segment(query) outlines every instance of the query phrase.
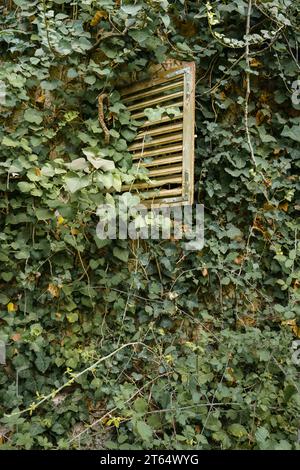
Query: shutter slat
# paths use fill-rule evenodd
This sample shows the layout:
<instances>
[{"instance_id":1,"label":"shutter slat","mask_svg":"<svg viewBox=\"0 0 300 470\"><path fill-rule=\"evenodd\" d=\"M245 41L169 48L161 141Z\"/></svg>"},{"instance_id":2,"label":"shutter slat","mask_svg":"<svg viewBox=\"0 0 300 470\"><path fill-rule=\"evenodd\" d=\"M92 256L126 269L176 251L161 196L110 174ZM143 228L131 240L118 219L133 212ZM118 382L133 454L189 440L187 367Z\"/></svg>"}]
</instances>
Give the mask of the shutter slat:
<instances>
[{"instance_id":1,"label":"shutter slat","mask_svg":"<svg viewBox=\"0 0 300 470\"><path fill-rule=\"evenodd\" d=\"M184 123L180 122L177 124L173 124L166 126L158 127L151 130L147 130L138 134L135 139L136 140L142 139L142 138L150 136L165 134L174 132L183 128L183 124Z\"/></svg>"},{"instance_id":2,"label":"shutter slat","mask_svg":"<svg viewBox=\"0 0 300 470\"><path fill-rule=\"evenodd\" d=\"M172 75L172 73L162 74L162 76L156 79L142 81L132 85L126 88L122 89L120 93L122 97L123 97L134 94L137 91L146 90L150 88L156 87L161 84L177 80L181 75L184 75L185 71L186 70L182 69L175 72L181 72L176 75Z\"/></svg>"},{"instance_id":3,"label":"shutter slat","mask_svg":"<svg viewBox=\"0 0 300 470\"><path fill-rule=\"evenodd\" d=\"M182 173L182 165L179 165L175 166L168 166L165 168L163 168L152 170L149 171L149 177L158 176L160 176L172 174Z\"/></svg>"},{"instance_id":4,"label":"shutter slat","mask_svg":"<svg viewBox=\"0 0 300 470\"><path fill-rule=\"evenodd\" d=\"M156 139L152 139L152 140L148 142L146 141L139 142L130 146L129 147L129 151L133 151L144 148L151 147L155 147L159 145L163 145L174 142L182 141L183 134L181 133L179 134L174 134L164 137L160 137Z\"/></svg>"},{"instance_id":5,"label":"shutter slat","mask_svg":"<svg viewBox=\"0 0 300 470\"><path fill-rule=\"evenodd\" d=\"M160 120L156 121L144 121L146 122L141 121L141 125L142 124L140 128L142 129L146 127L150 127L160 125L161 123L170 122L175 122L178 120L183 118L183 114L181 111L181 113L176 116L177 117L163 116Z\"/></svg>"},{"instance_id":6,"label":"shutter slat","mask_svg":"<svg viewBox=\"0 0 300 470\"><path fill-rule=\"evenodd\" d=\"M134 114L132 114L131 117L133 119L139 119L143 117L145 118L146 117L144 113L144 111ZM183 101L178 102L172 103L172 105L168 105L167 108L172 107L177 107L182 108L183 106ZM159 122L161 122L160 120ZM144 123L143 125L145 125Z\"/></svg>"},{"instance_id":7,"label":"shutter slat","mask_svg":"<svg viewBox=\"0 0 300 470\"><path fill-rule=\"evenodd\" d=\"M175 146L166 147L155 150L146 151L141 153L135 154L134 153L132 157L134 161L135 160L148 157L159 155L163 155L165 154L177 152L182 150L183 148L183 146L181 145L177 145Z\"/></svg>"},{"instance_id":8,"label":"shutter slat","mask_svg":"<svg viewBox=\"0 0 300 470\"><path fill-rule=\"evenodd\" d=\"M181 162L182 160L182 155L171 155L168 157L164 158L160 158L150 159L153 161L147 162L141 162L138 164L142 167L145 167L150 168L148 167L159 166L174 163Z\"/></svg>"},{"instance_id":9,"label":"shutter slat","mask_svg":"<svg viewBox=\"0 0 300 470\"><path fill-rule=\"evenodd\" d=\"M159 187L168 184L181 184L182 182L182 177L180 176L176 176L178 177L173 177L163 178L144 183L136 183L129 185L125 185L121 188L124 190L145 189Z\"/></svg>"},{"instance_id":10,"label":"shutter slat","mask_svg":"<svg viewBox=\"0 0 300 470\"><path fill-rule=\"evenodd\" d=\"M127 107L128 111L132 111L140 109L144 109L160 103L173 100L183 96L183 91L180 91L175 93L169 94L155 98L152 99L147 101L141 101L138 103Z\"/></svg>"},{"instance_id":11,"label":"shutter slat","mask_svg":"<svg viewBox=\"0 0 300 470\"><path fill-rule=\"evenodd\" d=\"M170 190L163 190L152 192L154 191L152 191L141 193L145 199L151 199L159 197L166 197L177 196L182 194L182 187L178 187Z\"/></svg>"},{"instance_id":12,"label":"shutter slat","mask_svg":"<svg viewBox=\"0 0 300 470\"><path fill-rule=\"evenodd\" d=\"M143 99L146 97L151 96L162 93L163 92L171 90L176 89L183 86L183 82L182 80L180 81L156 88L150 90L146 92L140 93L127 97L123 99L124 103L128 103L129 102L138 100Z\"/></svg>"}]
</instances>

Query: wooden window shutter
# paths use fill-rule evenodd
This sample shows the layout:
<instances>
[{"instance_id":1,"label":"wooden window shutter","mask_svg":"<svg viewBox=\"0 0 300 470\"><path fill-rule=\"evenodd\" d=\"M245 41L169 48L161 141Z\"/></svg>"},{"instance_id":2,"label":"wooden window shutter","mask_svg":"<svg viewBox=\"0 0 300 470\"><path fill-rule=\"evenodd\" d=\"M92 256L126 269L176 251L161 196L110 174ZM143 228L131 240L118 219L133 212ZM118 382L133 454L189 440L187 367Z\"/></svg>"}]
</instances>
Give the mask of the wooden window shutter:
<instances>
[{"instance_id":1,"label":"wooden window shutter","mask_svg":"<svg viewBox=\"0 0 300 470\"><path fill-rule=\"evenodd\" d=\"M150 182L135 182L130 185L123 185L122 191L138 192L143 203L149 206L170 205L184 205L193 203L194 184L194 142L195 112L195 64L183 62L171 70L167 70L148 80L133 84L125 89L121 90L122 99L131 113L132 118L141 122L137 136L129 147L133 160L138 166L147 168ZM166 108L179 108L180 113L174 116L164 113L158 121L148 121L143 110L150 107L155 109L157 105Z\"/></svg>"}]
</instances>

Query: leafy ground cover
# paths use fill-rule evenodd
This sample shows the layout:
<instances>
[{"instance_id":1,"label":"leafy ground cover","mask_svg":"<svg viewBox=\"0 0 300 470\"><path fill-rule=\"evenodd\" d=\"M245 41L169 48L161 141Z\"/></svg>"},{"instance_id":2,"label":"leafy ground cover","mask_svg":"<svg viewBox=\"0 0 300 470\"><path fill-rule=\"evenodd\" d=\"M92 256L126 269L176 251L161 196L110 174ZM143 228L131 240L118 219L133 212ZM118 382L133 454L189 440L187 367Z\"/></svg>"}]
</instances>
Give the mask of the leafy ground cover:
<instances>
[{"instance_id":1,"label":"leafy ground cover","mask_svg":"<svg viewBox=\"0 0 300 470\"><path fill-rule=\"evenodd\" d=\"M0 339L6 343L7 365L0 365L0 448L43 449L65 448L172 449L299 449L299 367L292 346L299 336L299 267L297 263L299 220L300 93L298 51L300 1L279 0L250 2L242 0L220 2L149 0L135 2L104 0L8 0L1 3L0 38L1 58L0 79L6 93L0 104L0 262ZM142 75L148 66L170 58L196 61L197 70L196 200L205 204L205 248L197 252L184 251L181 241L101 241L96 237L97 206L115 197L105 192L133 179L128 145L137 131L116 88ZM97 95L108 93L109 145L98 121ZM97 148L101 161L92 157Z\"/></svg>"}]
</instances>

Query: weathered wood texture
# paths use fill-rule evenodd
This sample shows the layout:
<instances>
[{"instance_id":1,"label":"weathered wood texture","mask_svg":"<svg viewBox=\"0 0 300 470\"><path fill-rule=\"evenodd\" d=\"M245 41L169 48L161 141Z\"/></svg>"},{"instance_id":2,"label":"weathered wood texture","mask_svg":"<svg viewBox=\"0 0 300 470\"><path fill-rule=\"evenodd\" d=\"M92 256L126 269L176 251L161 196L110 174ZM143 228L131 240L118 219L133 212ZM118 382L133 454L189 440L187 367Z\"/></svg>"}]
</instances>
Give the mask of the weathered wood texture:
<instances>
[{"instance_id":1,"label":"weathered wood texture","mask_svg":"<svg viewBox=\"0 0 300 470\"><path fill-rule=\"evenodd\" d=\"M183 62L168 70L161 71L155 76L148 80L135 83L128 87L121 90L121 96L131 113L131 117L140 122L140 129L134 141L129 147L134 163L140 167L149 169L149 181L139 182L138 178L133 184L123 186L122 191L138 192L143 202L149 206L168 205L181 205L193 203L194 184L194 144L195 112L195 64ZM164 113L161 118L155 121L149 121L144 112L147 108L157 109L158 106L165 109L172 108L179 108L177 115L169 115Z\"/></svg>"}]
</instances>

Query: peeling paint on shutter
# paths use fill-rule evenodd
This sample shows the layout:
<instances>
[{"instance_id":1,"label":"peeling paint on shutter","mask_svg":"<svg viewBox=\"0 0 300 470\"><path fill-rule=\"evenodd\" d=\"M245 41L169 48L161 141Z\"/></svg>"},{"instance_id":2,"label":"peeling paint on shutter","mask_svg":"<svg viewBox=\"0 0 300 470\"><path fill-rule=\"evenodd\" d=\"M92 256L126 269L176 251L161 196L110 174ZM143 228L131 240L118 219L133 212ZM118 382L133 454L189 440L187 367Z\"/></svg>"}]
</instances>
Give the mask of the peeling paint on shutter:
<instances>
[{"instance_id":1,"label":"peeling paint on shutter","mask_svg":"<svg viewBox=\"0 0 300 470\"><path fill-rule=\"evenodd\" d=\"M195 63L183 63L174 69L165 71L155 78L145 81L136 83L121 91L122 100L131 113L131 117L141 123L138 134L129 148L133 159L133 163L141 167L147 168L150 182L143 182L136 180L133 184L122 186L122 191L138 192L144 204L153 206L166 205L181 205L193 203L194 183L194 142L195 112ZM143 110L147 108L157 109L157 105L164 108L179 108L179 114L175 116L164 113L157 121L147 120Z\"/></svg>"}]
</instances>

